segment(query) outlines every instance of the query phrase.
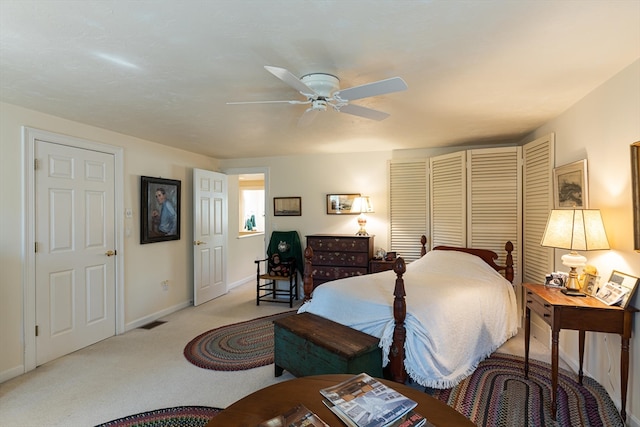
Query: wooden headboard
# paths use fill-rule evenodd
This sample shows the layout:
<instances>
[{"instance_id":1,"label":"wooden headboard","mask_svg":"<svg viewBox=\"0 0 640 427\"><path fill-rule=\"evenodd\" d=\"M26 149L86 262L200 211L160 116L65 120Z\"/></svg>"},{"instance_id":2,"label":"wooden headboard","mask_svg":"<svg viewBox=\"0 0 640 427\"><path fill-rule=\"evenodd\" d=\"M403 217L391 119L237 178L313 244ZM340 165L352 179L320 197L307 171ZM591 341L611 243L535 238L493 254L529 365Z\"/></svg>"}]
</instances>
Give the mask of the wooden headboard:
<instances>
[{"instance_id":1,"label":"wooden headboard","mask_svg":"<svg viewBox=\"0 0 640 427\"><path fill-rule=\"evenodd\" d=\"M432 250L451 250L469 253L477 256L484 260L489 265L497 271L500 272L504 270L504 275L506 279L513 283L514 275L513 261L512 252L514 247L511 241L507 241L505 245L505 250L507 253L506 262L504 266L499 265L494 262L498 259L498 255L494 252L490 250L470 248L465 248L446 246L437 246Z\"/></svg>"}]
</instances>

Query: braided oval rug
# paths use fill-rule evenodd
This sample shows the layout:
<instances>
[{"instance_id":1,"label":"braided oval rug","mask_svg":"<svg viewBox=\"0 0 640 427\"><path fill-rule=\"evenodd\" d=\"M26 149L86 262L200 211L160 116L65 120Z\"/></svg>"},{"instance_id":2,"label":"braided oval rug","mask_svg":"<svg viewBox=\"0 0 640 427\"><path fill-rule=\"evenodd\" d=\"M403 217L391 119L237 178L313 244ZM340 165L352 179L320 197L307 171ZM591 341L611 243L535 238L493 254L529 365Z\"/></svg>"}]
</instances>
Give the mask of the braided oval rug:
<instances>
[{"instance_id":1,"label":"braided oval rug","mask_svg":"<svg viewBox=\"0 0 640 427\"><path fill-rule=\"evenodd\" d=\"M96 426L97 427L177 427L202 427L206 425L210 419L216 416L222 409L202 406L178 406L180 407L166 408L137 414L118 419Z\"/></svg>"},{"instance_id":2,"label":"braided oval rug","mask_svg":"<svg viewBox=\"0 0 640 427\"><path fill-rule=\"evenodd\" d=\"M449 405L479 426L625 426L613 402L604 388L592 378L584 377L582 386L579 384L577 375L559 367L558 380L559 386L557 420L553 420L551 414L551 365L540 361L530 359L529 370L529 379L524 379L524 358L495 352L491 357L481 362L475 372L452 389L426 389L427 393Z\"/></svg>"},{"instance_id":3,"label":"braided oval rug","mask_svg":"<svg viewBox=\"0 0 640 427\"><path fill-rule=\"evenodd\" d=\"M293 310L274 315L266 316L217 328L201 334L189 342L184 349L184 355L188 361L197 366L206 369L222 371L230 371L245 370L268 365L274 363L274 331L273 320L297 313Z\"/></svg>"}]
</instances>

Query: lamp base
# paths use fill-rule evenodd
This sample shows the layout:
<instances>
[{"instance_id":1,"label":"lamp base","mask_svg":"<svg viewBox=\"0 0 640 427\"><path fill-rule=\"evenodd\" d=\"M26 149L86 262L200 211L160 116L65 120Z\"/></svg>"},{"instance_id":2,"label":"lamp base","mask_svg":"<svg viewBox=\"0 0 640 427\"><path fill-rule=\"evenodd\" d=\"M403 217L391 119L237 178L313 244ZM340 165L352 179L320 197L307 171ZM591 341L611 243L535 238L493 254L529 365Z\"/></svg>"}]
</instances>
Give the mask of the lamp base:
<instances>
[{"instance_id":1,"label":"lamp base","mask_svg":"<svg viewBox=\"0 0 640 427\"><path fill-rule=\"evenodd\" d=\"M365 229L366 223L367 222L365 217L361 214L358 218L357 221L360 228L358 232L357 231L356 236L367 236L369 235Z\"/></svg>"},{"instance_id":2,"label":"lamp base","mask_svg":"<svg viewBox=\"0 0 640 427\"><path fill-rule=\"evenodd\" d=\"M563 288L561 291L562 293L567 295L567 296L586 297L586 294L578 290Z\"/></svg>"}]
</instances>

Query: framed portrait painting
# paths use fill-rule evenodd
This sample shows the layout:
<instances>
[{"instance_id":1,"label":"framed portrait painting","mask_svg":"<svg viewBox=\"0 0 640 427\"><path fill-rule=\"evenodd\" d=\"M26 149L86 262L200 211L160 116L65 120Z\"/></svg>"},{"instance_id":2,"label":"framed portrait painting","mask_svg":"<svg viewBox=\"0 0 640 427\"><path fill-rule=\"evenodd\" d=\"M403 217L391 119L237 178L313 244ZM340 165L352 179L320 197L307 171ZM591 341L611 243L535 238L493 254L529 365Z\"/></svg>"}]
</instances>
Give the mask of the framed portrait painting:
<instances>
[{"instance_id":1,"label":"framed portrait painting","mask_svg":"<svg viewBox=\"0 0 640 427\"><path fill-rule=\"evenodd\" d=\"M143 244L174 240L180 240L180 196L181 182L178 180L141 176L141 226L140 243Z\"/></svg>"},{"instance_id":2,"label":"framed portrait painting","mask_svg":"<svg viewBox=\"0 0 640 427\"><path fill-rule=\"evenodd\" d=\"M553 169L554 203L556 209L587 209L588 207L587 159L585 159L566 165Z\"/></svg>"}]
</instances>

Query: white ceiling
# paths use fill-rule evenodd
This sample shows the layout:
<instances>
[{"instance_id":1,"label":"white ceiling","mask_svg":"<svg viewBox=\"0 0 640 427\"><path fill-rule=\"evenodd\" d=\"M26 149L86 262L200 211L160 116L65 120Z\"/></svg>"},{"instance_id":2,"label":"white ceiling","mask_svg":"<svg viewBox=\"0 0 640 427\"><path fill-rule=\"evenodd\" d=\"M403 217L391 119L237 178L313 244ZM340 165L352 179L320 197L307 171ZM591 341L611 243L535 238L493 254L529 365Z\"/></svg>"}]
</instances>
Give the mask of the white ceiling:
<instances>
[{"instance_id":1,"label":"white ceiling","mask_svg":"<svg viewBox=\"0 0 640 427\"><path fill-rule=\"evenodd\" d=\"M218 158L256 157L292 153L354 152L431 147L516 140L560 113L640 57L640 1L437 0L411 1L182 0L125 0L105 1L0 0L0 101ZM353 102L388 113L392 116L379 122L332 111L323 112L310 126L298 127L296 122L307 106L286 104L226 105L227 101L303 99L296 91L263 69L263 65L282 66L298 76L319 71L339 76L341 89L396 76L404 78L409 90Z\"/></svg>"}]
</instances>

